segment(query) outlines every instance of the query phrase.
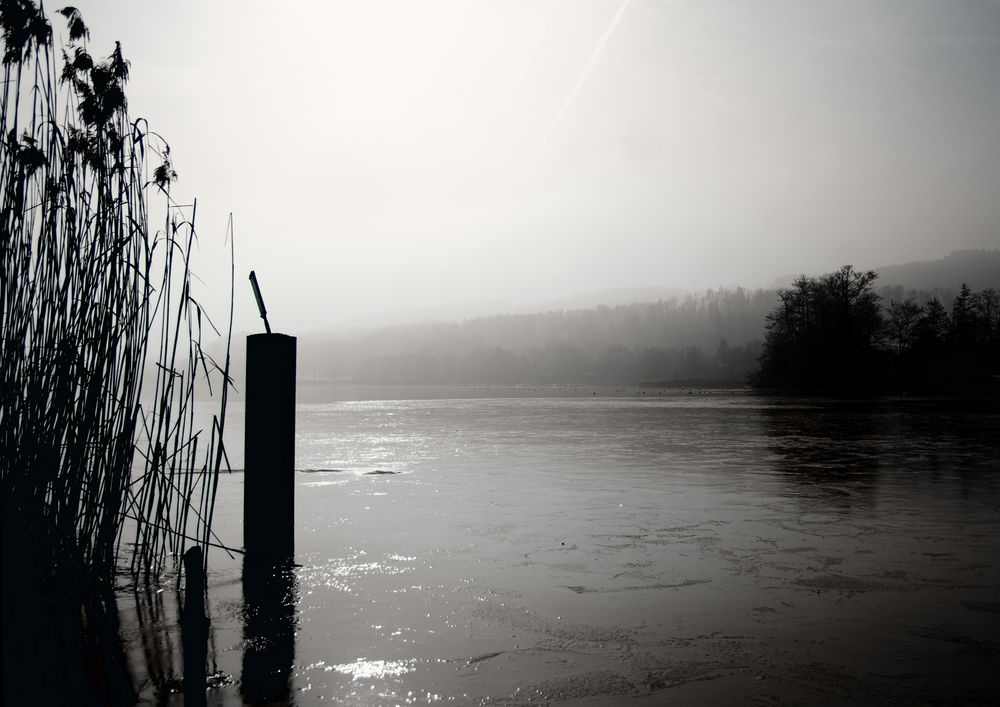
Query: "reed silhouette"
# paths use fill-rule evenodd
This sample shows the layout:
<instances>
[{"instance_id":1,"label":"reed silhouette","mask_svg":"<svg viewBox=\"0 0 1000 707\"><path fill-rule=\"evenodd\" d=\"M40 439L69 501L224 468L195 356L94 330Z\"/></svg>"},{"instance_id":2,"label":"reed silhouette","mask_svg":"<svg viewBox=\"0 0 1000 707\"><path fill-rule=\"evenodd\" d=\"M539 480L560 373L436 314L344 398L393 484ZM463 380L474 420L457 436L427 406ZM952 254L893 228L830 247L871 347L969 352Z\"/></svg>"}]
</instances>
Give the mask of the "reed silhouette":
<instances>
[{"instance_id":1,"label":"reed silhouette","mask_svg":"<svg viewBox=\"0 0 1000 707\"><path fill-rule=\"evenodd\" d=\"M193 295L191 261L195 239L196 204L184 208L172 198L171 187L176 178L168 145L142 121L129 118L125 88L130 70L119 43L105 60L92 55L87 28L75 7L59 10L67 26L60 58L49 19L32 0L5 0L0 6L4 87L0 101L0 274L0 497L2 501L3 653L6 703L23 703L45 671L33 662L51 648L31 638L39 615L63 606L71 625L114 613L114 598L106 592L119 568L153 582L170 556L177 557L189 546L209 543L218 474L225 458L222 442L229 377L228 357L219 365L201 349L202 333L216 329ZM209 431L195 425L194 393L205 380L219 403Z\"/></svg>"}]
</instances>

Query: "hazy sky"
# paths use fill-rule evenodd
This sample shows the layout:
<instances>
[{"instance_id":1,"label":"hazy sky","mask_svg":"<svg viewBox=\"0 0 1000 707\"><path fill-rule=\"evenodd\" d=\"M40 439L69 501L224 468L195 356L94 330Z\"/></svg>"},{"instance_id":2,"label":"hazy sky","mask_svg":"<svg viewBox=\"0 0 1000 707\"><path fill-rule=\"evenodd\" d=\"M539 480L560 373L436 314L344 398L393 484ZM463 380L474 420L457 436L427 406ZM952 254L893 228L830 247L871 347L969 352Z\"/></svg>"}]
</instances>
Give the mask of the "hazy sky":
<instances>
[{"instance_id":1,"label":"hazy sky","mask_svg":"<svg viewBox=\"0 0 1000 707\"><path fill-rule=\"evenodd\" d=\"M490 2L306 2L74 0L91 27L91 51L104 57L118 38L132 64L129 107L172 143L180 201L198 196L204 298L219 313L228 291L225 221L233 211L237 237L237 330L258 327L246 273L256 268L275 329L297 334L346 322L382 321L384 312L431 310L449 305L512 306L595 290L636 286L687 287L761 285L784 273L828 271L846 262L867 266L939 257L957 248L1000 246L1000 3L984 0L733 1L509 0Z\"/></svg>"}]
</instances>

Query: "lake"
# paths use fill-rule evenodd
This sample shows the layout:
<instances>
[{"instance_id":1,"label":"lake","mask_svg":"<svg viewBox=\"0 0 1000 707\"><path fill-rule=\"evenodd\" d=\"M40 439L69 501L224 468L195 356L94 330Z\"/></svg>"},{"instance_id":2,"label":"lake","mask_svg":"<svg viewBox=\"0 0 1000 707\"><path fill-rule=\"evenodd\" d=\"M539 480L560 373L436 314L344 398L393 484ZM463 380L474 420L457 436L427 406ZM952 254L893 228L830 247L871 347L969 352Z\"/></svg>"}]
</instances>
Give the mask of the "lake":
<instances>
[{"instance_id":1,"label":"lake","mask_svg":"<svg viewBox=\"0 0 1000 707\"><path fill-rule=\"evenodd\" d=\"M357 391L304 389L297 414L296 567L268 597L243 595L241 558L213 549L209 559L211 704L273 703L385 705L934 704L998 703L1000 689L992 673L1000 659L1000 401L926 400L839 401L758 397L741 391L508 388L429 389L371 392L360 402ZM160 594L119 592L122 631L135 684L146 701L173 703L181 667L176 592L168 577ZM242 546L242 472L222 478L214 526L223 545ZM242 468L242 438L228 437L232 467ZM235 433L242 429L242 409L234 407L227 423Z\"/></svg>"}]
</instances>

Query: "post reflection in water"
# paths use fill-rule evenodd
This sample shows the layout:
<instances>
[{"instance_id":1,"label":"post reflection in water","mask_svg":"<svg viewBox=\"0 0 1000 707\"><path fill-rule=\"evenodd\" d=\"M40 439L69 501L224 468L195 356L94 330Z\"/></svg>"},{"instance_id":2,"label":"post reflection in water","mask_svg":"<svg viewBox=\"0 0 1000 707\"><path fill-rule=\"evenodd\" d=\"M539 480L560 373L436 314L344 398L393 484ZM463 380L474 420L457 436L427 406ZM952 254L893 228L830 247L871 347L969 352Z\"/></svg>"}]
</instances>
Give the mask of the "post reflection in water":
<instances>
[{"instance_id":1,"label":"post reflection in water","mask_svg":"<svg viewBox=\"0 0 1000 707\"><path fill-rule=\"evenodd\" d=\"M242 668L242 694L245 701L250 704L278 702L291 703L290 679L295 652L297 584L291 560L277 561L245 557L243 568L244 624L243 628L244 648Z\"/></svg>"}]
</instances>

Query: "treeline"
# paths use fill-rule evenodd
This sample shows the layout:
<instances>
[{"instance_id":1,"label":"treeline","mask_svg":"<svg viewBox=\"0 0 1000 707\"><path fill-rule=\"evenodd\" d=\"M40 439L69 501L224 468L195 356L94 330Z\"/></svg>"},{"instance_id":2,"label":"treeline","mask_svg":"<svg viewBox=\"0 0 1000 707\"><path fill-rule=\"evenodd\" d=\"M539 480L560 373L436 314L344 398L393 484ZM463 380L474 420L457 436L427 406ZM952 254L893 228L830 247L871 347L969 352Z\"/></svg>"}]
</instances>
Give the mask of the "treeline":
<instances>
[{"instance_id":1,"label":"treeline","mask_svg":"<svg viewBox=\"0 0 1000 707\"><path fill-rule=\"evenodd\" d=\"M967 389L987 382L1000 371L1000 296L992 287L976 292L963 284L947 309L940 297L882 290L890 297L881 297L874 291L876 272L856 272L850 265L820 278L801 277L789 288L778 291L779 302L768 318L759 371L753 381L760 387L804 390L889 392L913 390Z\"/></svg>"},{"instance_id":2,"label":"treeline","mask_svg":"<svg viewBox=\"0 0 1000 707\"><path fill-rule=\"evenodd\" d=\"M360 383L461 383L534 384L557 383L628 384L696 379L734 382L751 379L760 387L816 389L826 388L897 389L947 383L967 374L970 379L981 377L996 343L995 290L917 290L891 285L875 289L876 275L847 268L824 277L801 277L789 288L778 290L717 289L694 295L651 302L573 310L481 317L460 322L416 324L348 334L302 337L299 342L299 372L300 378ZM234 350L234 370L243 370L241 349ZM969 326L978 333L966 335Z\"/></svg>"},{"instance_id":3,"label":"treeline","mask_svg":"<svg viewBox=\"0 0 1000 707\"><path fill-rule=\"evenodd\" d=\"M716 289L682 298L591 309L482 317L458 323L433 323L383 329L349 337L306 339L300 342L300 372L307 376L362 382L407 383L621 383L696 378L740 379L755 371L760 339L767 315L776 300L775 290Z\"/></svg>"}]
</instances>

